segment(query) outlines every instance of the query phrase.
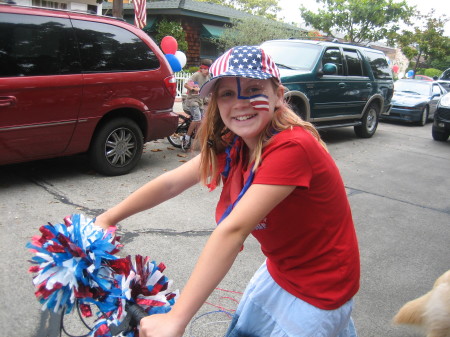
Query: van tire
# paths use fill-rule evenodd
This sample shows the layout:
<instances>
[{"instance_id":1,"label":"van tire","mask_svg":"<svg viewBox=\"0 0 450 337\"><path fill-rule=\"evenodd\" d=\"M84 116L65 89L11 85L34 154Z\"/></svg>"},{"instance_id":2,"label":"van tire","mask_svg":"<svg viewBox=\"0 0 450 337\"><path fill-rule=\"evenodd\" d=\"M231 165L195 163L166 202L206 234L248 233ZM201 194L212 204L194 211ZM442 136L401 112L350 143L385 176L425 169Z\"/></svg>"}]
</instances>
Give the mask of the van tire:
<instances>
[{"instance_id":1,"label":"van tire","mask_svg":"<svg viewBox=\"0 0 450 337\"><path fill-rule=\"evenodd\" d=\"M143 149L143 134L137 123L130 119L121 117L110 120L101 125L95 134L89 150L89 157L91 165L97 172L105 175L112 176L127 174L136 166L142 155Z\"/></svg>"},{"instance_id":2,"label":"van tire","mask_svg":"<svg viewBox=\"0 0 450 337\"><path fill-rule=\"evenodd\" d=\"M361 120L362 124L354 127L354 131L357 136L361 138L371 138L375 134L379 121L380 109L378 105L379 104L371 103L366 111L365 111Z\"/></svg>"}]
</instances>

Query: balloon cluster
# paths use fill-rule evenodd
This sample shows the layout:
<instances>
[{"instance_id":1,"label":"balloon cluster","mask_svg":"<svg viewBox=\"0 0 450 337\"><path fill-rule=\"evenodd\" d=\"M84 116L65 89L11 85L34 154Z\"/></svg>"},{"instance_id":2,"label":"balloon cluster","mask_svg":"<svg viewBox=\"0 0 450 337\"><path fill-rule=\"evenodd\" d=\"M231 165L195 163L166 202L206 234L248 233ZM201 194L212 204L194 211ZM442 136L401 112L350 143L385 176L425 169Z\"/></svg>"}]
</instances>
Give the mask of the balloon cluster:
<instances>
[{"instance_id":1,"label":"balloon cluster","mask_svg":"<svg viewBox=\"0 0 450 337\"><path fill-rule=\"evenodd\" d=\"M115 227L107 231L95 225L93 220L77 213L65 218L63 223L48 224L40 228L41 236L35 236L27 246L35 255L32 259L33 266L28 270L34 274L33 283L36 288L35 295L42 305L42 309L65 314L70 313L77 300L83 316L88 317L92 316L91 304L99 308L96 324L89 335L97 337L111 337L110 327L120 325L127 316L126 302L139 304L147 314L164 313L170 310L178 295L178 291L170 291L172 282L163 273L165 267L163 263L157 264L148 257L139 256L122 258L115 255L122 246L115 234ZM138 336L137 331L132 331L126 336Z\"/></svg>"},{"instance_id":2,"label":"balloon cluster","mask_svg":"<svg viewBox=\"0 0 450 337\"><path fill-rule=\"evenodd\" d=\"M171 67L174 72L179 72L186 64L187 60L186 56L183 52L178 50L178 44L175 38L171 36L165 36L161 42L161 48L165 55L167 60Z\"/></svg>"}]
</instances>

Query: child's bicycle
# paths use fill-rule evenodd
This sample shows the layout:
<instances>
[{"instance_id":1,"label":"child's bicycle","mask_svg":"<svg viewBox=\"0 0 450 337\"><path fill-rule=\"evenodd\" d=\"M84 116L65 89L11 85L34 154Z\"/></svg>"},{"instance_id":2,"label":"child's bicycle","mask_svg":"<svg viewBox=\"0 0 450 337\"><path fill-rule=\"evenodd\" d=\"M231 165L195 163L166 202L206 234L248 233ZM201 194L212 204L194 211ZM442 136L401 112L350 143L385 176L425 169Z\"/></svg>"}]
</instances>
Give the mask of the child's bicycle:
<instances>
[{"instance_id":1,"label":"child's bicycle","mask_svg":"<svg viewBox=\"0 0 450 337\"><path fill-rule=\"evenodd\" d=\"M180 122L174 134L171 135L167 137L167 138L171 145L172 145L177 148L182 148L182 140L185 135L186 135L190 125L192 121L192 117L190 115L186 116L180 114L179 117ZM195 139L195 129L191 137Z\"/></svg>"},{"instance_id":2,"label":"child's bicycle","mask_svg":"<svg viewBox=\"0 0 450 337\"><path fill-rule=\"evenodd\" d=\"M83 317L79 302L76 302L76 310L75 310L69 314L65 314L61 313L61 317L59 327L59 336L76 337L86 337L93 336L93 331L95 328L95 319ZM127 302L126 307L127 315L123 321L118 325L113 324L109 325L109 332L112 337L118 337L129 336L139 326L140 320L148 315L137 303Z\"/></svg>"},{"instance_id":3,"label":"child's bicycle","mask_svg":"<svg viewBox=\"0 0 450 337\"><path fill-rule=\"evenodd\" d=\"M82 323L88 332L81 336L104 337L122 336L131 337L138 336L137 328L141 319L147 315L169 312L178 295L178 291L171 291L171 282L163 273L166 267L162 262L158 264L146 256L139 255L123 257L116 255L123 245L119 241L120 237L115 235L115 227L105 230L94 224L95 220L85 217L81 214L73 214L64 218L63 222L45 225L40 227L41 236L34 236L27 246L34 254L31 260L32 264L29 271L34 274L33 279L36 297L42 305L42 309L61 316L59 330L70 337L81 337L76 323ZM77 330L77 334L68 332Z\"/></svg>"}]
</instances>

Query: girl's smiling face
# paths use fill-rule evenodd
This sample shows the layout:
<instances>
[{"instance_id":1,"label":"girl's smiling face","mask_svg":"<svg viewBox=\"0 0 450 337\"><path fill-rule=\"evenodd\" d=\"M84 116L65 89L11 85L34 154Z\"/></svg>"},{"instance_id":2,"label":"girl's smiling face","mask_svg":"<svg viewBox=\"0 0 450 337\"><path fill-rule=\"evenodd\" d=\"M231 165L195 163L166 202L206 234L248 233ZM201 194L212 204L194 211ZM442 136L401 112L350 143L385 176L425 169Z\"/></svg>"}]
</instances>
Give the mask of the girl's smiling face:
<instances>
[{"instance_id":1,"label":"girl's smiling face","mask_svg":"<svg viewBox=\"0 0 450 337\"><path fill-rule=\"evenodd\" d=\"M284 92L281 86L276 89L270 79L264 80L235 77L225 77L220 80L216 94L218 107L222 119L225 125L234 133L241 137L250 149L254 149L260 135L271 121L276 107L282 106Z\"/></svg>"}]
</instances>

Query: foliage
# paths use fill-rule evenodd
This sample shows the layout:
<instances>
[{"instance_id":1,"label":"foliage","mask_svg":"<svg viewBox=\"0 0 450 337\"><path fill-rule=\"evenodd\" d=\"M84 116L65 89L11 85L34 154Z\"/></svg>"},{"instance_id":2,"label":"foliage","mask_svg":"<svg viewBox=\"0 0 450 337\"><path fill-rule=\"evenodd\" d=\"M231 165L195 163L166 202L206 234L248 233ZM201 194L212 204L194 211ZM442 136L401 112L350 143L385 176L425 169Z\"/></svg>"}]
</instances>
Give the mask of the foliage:
<instances>
[{"instance_id":1,"label":"foliage","mask_svg":"<svg viewBox=\"0 0 450 337\"><path fill-rule=\"evenodd\" d=\"M399 20L408 23L413 9L406 4L406 0L397 3L392 0L316 0L322 5L317 14L303 6L300 7L301 15L306 24L327 34L334 37L334 32L344 34L346 41L356 43L366 43L378 41L396 33L399 28Z\"/></svg>"},{"instance_id":2,"label":"foliage","mask_svg":"<svg viewBox=\"0 0 450 337\"><path fill-rule=\"evenodd\" d=\"M430 62L431 67L434 68L438 69L443 71L449 68L450 68L450 55L447 55L445 58L441 59L435 59Z\"/></svg>"},{"instance_id":3,"label":"foliage","mask_svg":"<svg viewBox=\"0 0 450 337\"><path fill-rule=\"evenodd\" d=\"M190 73L194 73L198 71L199 69L199 67L197 66L191 66L193 67L189 67L189 68L184 70L185 72Z\"/></svg>"},{"instance_id":4,"label":"foliage","mask_svg":"<svg viewBox=\"0 0 450 337\"><path fill-rule=\"evenodd\" d=\"M186 53L188 49L188 45L185 37L185 33L180 22L174 21L170 21L164 18L156 24L156 32L155 39L158 45L160 45L162 39L166 36L172 36L177 40L178 44L178 49ZM148 31L145 32L150 35Z\"/></svg>"},{"instance_id":5,"label":"foliage","mask_svg":"<svg viewBox=\"0 0 450 337\"><path fill-rule=\"evenodd\" d=\"M233 19L231 25L228 25L221 37L212 40L221 50L226 50L234 46L243 45L258 45L265 41L273 39L296 38L304 38L308 33L301 31L297 28L277 21L255 17L250 17L243 19Z\"/></svg>"},{"instance_id":6,"label":"foliage","mask_svg":"<svg viewBox=\"0 0 450 337\"><path fill-rule=\"evenodd\" d=\"M413 27L413 30L407 30L400 34L398 36L396 40L407 58L415 63L415 73L418 68L428 68L432 60L440 60L444 61L443 70L445 69L445 60L447 60L447 66L448 64L448 56L450 53L450 38L443 35L444 33L444 26L448 19L444 16L436 17L433 10L427 15L417 15L418 20L423 22L423 27L421 28L417 26Z\"/></svg>"},{"instance_id":7,"label":"foliage","mask_svg":"<svg viewBox=\"0 0 450 337\"><path fill-rule=\"evenodd\" d=\"M432 77L432 78L436 76L439 77L442 73L442 71L438 69L430 68L426 69L425 68L424 75L427 76Z\"/></svg>"},{"instance_id":8,"label":"foliage","mask_svg":"<svg viewBox=\"0 0 450 337\"><path fill-rule=\"evenodd\" d=\"M249 13L253 15L261 16L272 19L276 19L276 15L281 9L278 5L278 0L196 0L202 2L208 2L226 6Z\"/></svg>"}]
</instances>

